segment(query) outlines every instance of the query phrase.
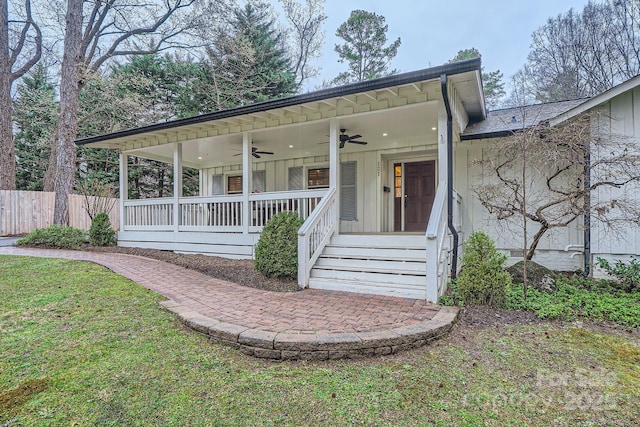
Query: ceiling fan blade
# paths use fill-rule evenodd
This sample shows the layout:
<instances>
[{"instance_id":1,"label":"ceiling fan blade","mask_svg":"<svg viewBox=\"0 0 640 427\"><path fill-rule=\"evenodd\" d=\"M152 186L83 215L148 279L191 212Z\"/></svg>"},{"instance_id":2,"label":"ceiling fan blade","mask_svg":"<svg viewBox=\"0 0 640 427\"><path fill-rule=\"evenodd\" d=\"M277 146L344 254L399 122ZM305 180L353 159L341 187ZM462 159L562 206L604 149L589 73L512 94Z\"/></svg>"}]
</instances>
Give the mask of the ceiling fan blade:
<instances>
[{"instance_id":1,"label":"ceiling fan blade","mask_svg":"<svg viewBox=\"0 0 640 427\"><path fill-rule=\"evenodd\" d=\"M259 158L258 159L262 157L256 153L258 152L252 152L252 156L255 158Z\"/></svg>"},{"instance_id":2,"label":"ceiling fan blade","mask_svg":"<svg viewBox=\"0 0 640 427\"><path fill-rule=\"evenodd\" d=\"M340 141L339 149L340 147L340 149L344 148L345 144L346 141Z\"/></svg>"},{"instance_id":3,"label":"ceiling fan blade","mask_svg":"<svg viewBox=\"0 0 640 427\"><path fill-rule=\"evenodd\" d=\"M240 156L244 153L237 153L239 154L235 154L232 156Z\"/></svg>"},{"instance_id":4,"label":"ceiling fan blade","mask_svg":"<svg viewBox=\"0 0 640 427\"><path fill-rule=\"evenodd\" d=\"M365 141L359 141L351 140L348 142L361 145L366 145L369 143Z\"/></svg>"},{"instance_id":5,"label":"ceiling fan blade","mask_svg":"<svg viewBox=\"0 0 640 427\"><path fill-rule=\"evenodd\" d=\"M255 151L255 153L262 154L272 155L274 154L273 152L263 151Z\"/></svg>"},{"instance_id":6,"label":"ceiling fan blade","mask_svg":"<svg viewBox=\"0 0 640 427\"><path fill-rule=\"evenodd\" d=\"M349 135L348 140L352 140L357 139L362 137L362 135L358 134L356 135L350 136Z\"/></svg>"}]
</instances>

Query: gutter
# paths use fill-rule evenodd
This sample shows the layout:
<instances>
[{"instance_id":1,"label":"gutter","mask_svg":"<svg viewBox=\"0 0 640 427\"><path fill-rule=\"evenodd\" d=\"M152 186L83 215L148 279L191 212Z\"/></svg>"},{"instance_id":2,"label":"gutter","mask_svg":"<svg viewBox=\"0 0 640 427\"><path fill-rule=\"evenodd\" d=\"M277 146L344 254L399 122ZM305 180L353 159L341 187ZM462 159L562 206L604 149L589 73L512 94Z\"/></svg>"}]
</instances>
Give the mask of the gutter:
<instances>
[{"instance_id":1,"label":"gutter","mask_svg":"<svg viewBox=\"0 0 640 427\"><path fill-rule=\"evenodd\" d=\"M453 134L453 123L450 103L447 86L447 74L443 73L440 77L441 89L447 116L447 134L446 138L447 150L447 224L453 238L453 242L451 268L451 279L455 279L457 275L458 245L459 241L459 235L453 223Z\"/></svg>"},{"instance_id":2,"label":"gutter","mask_svg":"<svg viewBox=\"0 0 640 427\"><path fill-rule=\"evenodd\" d=\"M584 226L583 236L584 244L584 266L583 277L589 277L591 268L591 217L590 213L591 195L590 186L591 188L590 169L591 158L590 153L590 147L588 144L585 148L584 157L584 189L585 193L584 210L584 220L583 218Z\"/></svg>"},{"instance_id":3,"label":"gutter","mask_svg":"<svg viewBox=\"0 0 640 427\"><path fill-rule=\"evenodd\" d=\"M134 128L108 134L78 139L74 142L78 145L82 145L99 142L156 131L160 131L222 119L245 115L312 102L320 101L336 97L340 97L423 81L435 79L444 74L453 75L473 71L479 71L481 67L480 57L467 60L443 65L407 73L393 75L385 77L307 93L279 99L261 102L181 119Z\"/></svg>"}]
</instances>

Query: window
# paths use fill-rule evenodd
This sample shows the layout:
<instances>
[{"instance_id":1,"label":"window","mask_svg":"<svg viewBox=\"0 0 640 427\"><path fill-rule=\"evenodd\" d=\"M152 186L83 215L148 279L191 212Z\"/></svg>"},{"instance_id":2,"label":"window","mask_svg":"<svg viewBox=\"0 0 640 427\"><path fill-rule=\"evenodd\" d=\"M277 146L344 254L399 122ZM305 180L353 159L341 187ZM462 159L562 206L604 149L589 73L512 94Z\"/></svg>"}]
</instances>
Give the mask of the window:
<instances>
[{"instance_id":1,"label":"window","mask_svg":"<svg viewBox=\"0 0 640 427\"><path fill-rule=\"evenodd\" d=\"M224 194L223 175L213 175L212 178L212 187L211 194L214 195L222 195Z\"/></svg>"},{"instance_id":2,"label":"window","mask_svg":"<svg viewBox=\"0 0 640 427\"><path fill-rule=\"evenodd\" d=\"M304 172L302 165L298 167L290 167L288 170L288 190L292 191L295 190L304 190L303 180Z\"/></svg>"},{"instance_id":3,"label":"window","mask_svg":"<svg viewBox=\"0 0 640 427\"><path fill-rule=\"evenodd\" d=\"M308 189L329 188L329 168L314 168L308 170Z\"/></svg>"},{"instance_id":4,"label":"window","mask_svg":"<svg viewBox=\"0 0 640 427\"><path fill-rule=\"evenodd\" d=\"M340 206L340 220L352 221L357 220L357 216L356 181L357 183L356 167L357 163L354 161L350 162L344 162L340 164L341 169Z\"/></svg>"},{"instance_id":5,"label":"window","mask_svg":"<svg viewBox=\"0 0 640 427\"><path fill-rule=\"evenodd\" d=\"M241 194L243 191L243 175L238 175L236 176L227 176L227 194ZM252 171L252 181L253 187L252 192L257 193L261 193L266 191L265 171L264 170L260 171Z\"/></svg>"},{"instance_id":6,"label":"window","mask_svg":"<svg viewBox=\"0 0 640 427\"><path fill-rule=\"evenodd\" d=\"M243 192L242 176L240 175L236 176L228 176L227 179L227 193L230 194L238 194Z\"/></svg>"},{"instance_id":7,"label":"window","mask_svg":"<svg viewBox=\"0 0 640 427\"><path fill-rule=\"evenodd\" d=\"M259 171L252 171L252 182L253 188L252 192L257 193L262 193L266 191L266 186L265 173L264 169Z\"/></svg>"},{"instance_id":8,"label":"window","mask_svg":"<svg viewBox=\"0 0 640 427\"><path fill-rule=\"evenodd\" d=\"M401 198L402 196L402 165L398 164L394 165L394 197L397 198Z\"/></svg>"}]
</instances>

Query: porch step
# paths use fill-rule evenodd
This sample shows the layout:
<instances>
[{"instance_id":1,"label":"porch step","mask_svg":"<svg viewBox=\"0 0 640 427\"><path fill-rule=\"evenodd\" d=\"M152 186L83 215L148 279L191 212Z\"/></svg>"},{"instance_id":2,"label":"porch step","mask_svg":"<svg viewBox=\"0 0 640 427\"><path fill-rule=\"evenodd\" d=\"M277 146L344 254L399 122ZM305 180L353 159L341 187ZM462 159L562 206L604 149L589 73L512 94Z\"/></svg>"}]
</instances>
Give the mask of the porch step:
<instances>
[{"instance_id":1,"label":"porch step","mask_svg":"<svg viewBox=\"0 0 640 427\"><path fill-rule=\"evenodd\" d=\"M379 286L378 284L356 281L312 278L309 280L309 287L313 289L333 290L338 291L378 295L391 296L404 298L421 299L426 299L426 292L423 288L426 286L416 287L390 286Z\"/></svg>"},{"instance_id":2,"label":"porch step","mask_svg":"<svg viewBox=\"0 0 640 427\"><path fill-rule=\"evenodd\" d=\"M345 235L334 236L324 250L311 271L309 286L312 288L374 294L422 299L426 298L426 244L424 235L404 235L400 234L384 235Z\"/></svg>"}]
</instances>

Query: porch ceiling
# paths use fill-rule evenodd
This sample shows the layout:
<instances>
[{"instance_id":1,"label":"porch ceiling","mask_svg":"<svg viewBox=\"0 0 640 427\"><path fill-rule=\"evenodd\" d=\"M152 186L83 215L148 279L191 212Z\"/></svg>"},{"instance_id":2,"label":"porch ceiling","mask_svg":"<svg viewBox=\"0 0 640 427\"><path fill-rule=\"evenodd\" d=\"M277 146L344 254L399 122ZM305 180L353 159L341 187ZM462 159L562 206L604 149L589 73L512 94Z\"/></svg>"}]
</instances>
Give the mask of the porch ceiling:
<instances>
[{"instance_id":1,"label":"porch ceiling","mask_svg":"<svg viewBox=\"0 0 640 427\"><path fill-rule=\"evenodd\" d=\"M437 136L438 102L428 102L407 107L347 116L339 120L340 126L350 135L361 134L360 140L367 141L369 145L346 144L341 153L398 148L421 143L436 143ZM253 163L289 158L324 156L329 154L329 118L301 123L252 131L253 146L261 151L273 152L273 155L262 154L260 159L253 158ZM203 168L242 163L242 131L225 135L188 139L182 145L183 165L198 168ZM171 163L173 158L173 144L165 143L126 150L128 154Z\"/></svg>"}]
</instances>

